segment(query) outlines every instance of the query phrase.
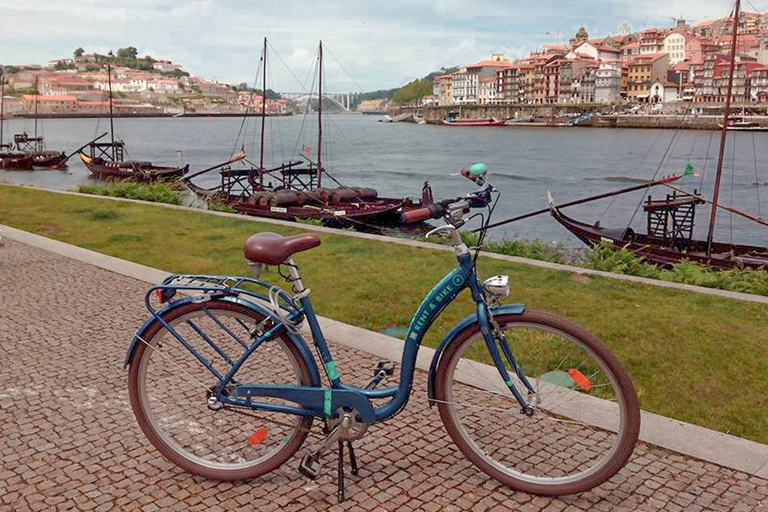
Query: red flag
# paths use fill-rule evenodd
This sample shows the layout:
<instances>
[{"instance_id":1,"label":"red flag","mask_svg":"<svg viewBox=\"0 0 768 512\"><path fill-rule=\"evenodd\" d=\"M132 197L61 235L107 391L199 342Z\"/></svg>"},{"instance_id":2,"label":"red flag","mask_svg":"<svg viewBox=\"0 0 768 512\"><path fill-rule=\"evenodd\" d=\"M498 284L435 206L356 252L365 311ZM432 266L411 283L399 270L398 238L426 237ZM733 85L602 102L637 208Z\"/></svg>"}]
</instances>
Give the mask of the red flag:
<instances>
[{"instance_id":1,"label":"red flag","mask_svg":"<svg viewBox=\"0 0 768 512\"><path fill-rule=\"evenodd\" d=\"M310 153L311 147L307 145L304 145L303 147L303 151L306 153Z\"/></svg>"}]
</instances>

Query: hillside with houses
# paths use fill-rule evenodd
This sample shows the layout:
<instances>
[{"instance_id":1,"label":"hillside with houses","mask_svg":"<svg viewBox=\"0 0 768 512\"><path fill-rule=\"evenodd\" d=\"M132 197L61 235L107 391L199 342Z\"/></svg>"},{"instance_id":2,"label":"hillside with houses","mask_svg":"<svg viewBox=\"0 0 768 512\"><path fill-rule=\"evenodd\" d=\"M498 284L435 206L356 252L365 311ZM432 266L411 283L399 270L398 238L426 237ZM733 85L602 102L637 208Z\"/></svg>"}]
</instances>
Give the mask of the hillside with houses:
<instances>
[{"instance_id":1,"label":"hillside with houses","mask_svg":"<svg viewBox=\"0 0 768 512\"><path fill-rule=\"evenodd\" d=\"M594 38L582 27L567 44L548 44L527 56L511 61L500 53L493 54L490 59L459 67L458 71L434 77L432 91L412 103L421 106L577 104L664 103L687 101L704 105L723 103L727 94L728 60L731 52L733 19L726 17L692 25L681 19L675 19L674 27L648 28L635 33L625 23L617 34ZM743 104L768 104L768 15L746 12L740 15L732 101Z\"/></svg>"},{"instance_id":2,"label":"hillside with houses","mask_svg":"<svg viewBox=\"0 0 768 512\"><path fill-rule=\"evenodd\" d=\"M242 115L247 111L261 114L263 92L249 88L246 84L233 85L189 75L180 65L167 60L158 60L148 57L138 58L135 47L120 48L115 55L87 54L79 47L72 58L51 61L48 65L4 66L6 115L30 115L37 109L41 115L102 115L109 110L108 92L111 84L114 115L174 115L190 113ZM266 101L266 114L285 114L289 108L289 101L268 90Z\"/></svg>"}]
</instances>

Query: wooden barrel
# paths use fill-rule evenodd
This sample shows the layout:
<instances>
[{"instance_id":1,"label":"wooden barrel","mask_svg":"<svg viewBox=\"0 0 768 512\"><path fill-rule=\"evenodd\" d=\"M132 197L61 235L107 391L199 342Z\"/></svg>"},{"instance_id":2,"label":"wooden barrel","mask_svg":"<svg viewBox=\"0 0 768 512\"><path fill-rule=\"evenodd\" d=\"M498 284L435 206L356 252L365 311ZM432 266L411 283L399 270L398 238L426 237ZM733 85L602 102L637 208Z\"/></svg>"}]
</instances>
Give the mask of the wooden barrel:
<instances>
[{"instance_id":1,"label":"wooden barrel","mask_svg":"<svg viewBox=\"0 0 768 512\"><path fill-rule=\"evenodd\" d=\"M353 201L357 199L358 195L355 189L347 188L338 188L333 191L330 195L329 204L336 205Z\"/></svg>"}]
</instances>

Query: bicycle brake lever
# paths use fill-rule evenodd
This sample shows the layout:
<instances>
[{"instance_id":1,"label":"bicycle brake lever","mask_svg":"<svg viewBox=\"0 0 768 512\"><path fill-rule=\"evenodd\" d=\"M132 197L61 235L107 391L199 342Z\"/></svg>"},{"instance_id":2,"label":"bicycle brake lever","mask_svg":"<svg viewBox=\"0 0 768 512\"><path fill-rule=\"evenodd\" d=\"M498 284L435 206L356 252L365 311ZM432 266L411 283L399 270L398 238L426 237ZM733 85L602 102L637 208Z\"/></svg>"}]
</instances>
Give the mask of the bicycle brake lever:
<instances>
[{"instance_id":1,"label":"bicycle brake lever","mask_svg":"<svg viewBox=\"0 0 768 512\"><path fill-rule=\"evenodd\" d=\"M450 233L454 232L456 229L454 226L450 225L444 225L439 227L438 227L431 230L426 234L426 239L428 239L432 236L437 234L443 231L446 231Z\"/></svg>"}]
</instances>

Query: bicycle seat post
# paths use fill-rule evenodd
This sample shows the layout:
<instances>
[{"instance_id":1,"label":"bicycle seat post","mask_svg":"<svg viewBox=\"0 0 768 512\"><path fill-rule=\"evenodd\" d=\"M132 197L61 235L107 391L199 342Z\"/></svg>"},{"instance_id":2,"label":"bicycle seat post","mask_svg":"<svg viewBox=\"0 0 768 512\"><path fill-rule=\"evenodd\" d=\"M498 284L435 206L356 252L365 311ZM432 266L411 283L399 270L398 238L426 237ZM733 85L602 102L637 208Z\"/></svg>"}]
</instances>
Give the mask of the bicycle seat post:
<instances>
[{"instance_id":1,"label":"bicycle seat post","mask_svg":"<svg viewBox=\"0 0 768 512\"><path fill-rule=\"evenodd\" d=\"M295 264L292 257L289 257L285 262L287 267L289 271L290 281L292 285L293 291L295 294L300 295L305 291L305 289L299 273L298 268Z\"/></svg>"}]
</instances>

